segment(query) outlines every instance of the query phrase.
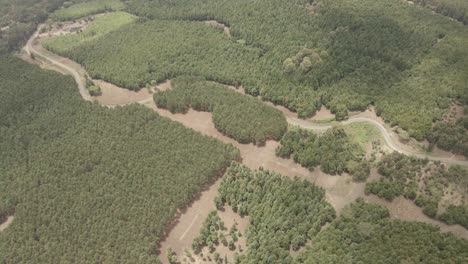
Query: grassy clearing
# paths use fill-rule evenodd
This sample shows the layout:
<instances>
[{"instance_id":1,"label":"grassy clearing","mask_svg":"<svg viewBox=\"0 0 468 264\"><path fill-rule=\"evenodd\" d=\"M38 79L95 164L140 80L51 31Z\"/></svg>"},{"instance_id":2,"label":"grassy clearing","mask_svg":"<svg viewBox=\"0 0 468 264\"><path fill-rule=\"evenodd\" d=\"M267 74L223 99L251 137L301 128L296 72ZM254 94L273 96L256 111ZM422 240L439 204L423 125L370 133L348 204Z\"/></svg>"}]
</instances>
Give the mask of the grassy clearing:
<instances>
[{"instance_id":1,"label":"grassy clearing","mask_svg":"<svg viewBox=\"0 0 468 264\"><path fill-rule=\"evenodd\" d=\"M51 14L50 18L56 21L64 21L71 20L103 12L110 11L115 11L122 10L125 6L125 4L119 0L96 0L74 4L70 6L62 8L58 10Z\"/></svg>"},{"instance_id":2,"label":"grassy clearing","mask_svg":"<svg viewBox=\"0 0 468 264\"><path fill-rule=\"evenodd\" d=\"M352 123L343 127L348 135L351 139L353 141L356 143L363 145L364 144L370 143L376 140L380 140L381 138L381 132L374 126L370 124L362 122L357 122L359 123Z\"/></svg>"},{"instance_id":3,"label":"grassy clearing","mask_svg":"<svg viewBox=\"0 0 468 264\"><path fill-rule=\"evenodd\" d=\"M91 41L100 37L108 33L118 29L123 26L135 21L136 17L130 14L123 12L116 12L114 13L110 13L102 16L98 16L90 25L81 32L77 34L73 34L64 36L60 36L54 37L44 40L43 44L46 48L58 53L63 54L78 47L84 43Z\"/></svg>"}]
</instances>

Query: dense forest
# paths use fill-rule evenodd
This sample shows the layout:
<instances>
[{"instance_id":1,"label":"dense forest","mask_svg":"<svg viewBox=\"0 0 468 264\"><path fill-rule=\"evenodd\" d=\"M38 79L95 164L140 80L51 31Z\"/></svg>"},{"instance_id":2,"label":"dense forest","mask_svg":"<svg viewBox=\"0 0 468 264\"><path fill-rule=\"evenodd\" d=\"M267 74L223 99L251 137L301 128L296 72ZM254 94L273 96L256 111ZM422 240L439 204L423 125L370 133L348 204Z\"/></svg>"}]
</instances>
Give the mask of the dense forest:
<instances>
[{"instance_id":1,"label":"dense forest","mask_svg":"<svg viewBox=\"0 0 468 264\"><path fill-rule=\"evenodd\" d=\"M182 208L190 202L203 186L221 174L231 161L239 157L239 152L233 147L188 129L177 123L159 116L145 107L136 105L109 109L81 100L72 78L45 71L11 57L0 57L0 168L0 219L10 214L15 216L13 223L0 234L0 263L95 263L157 263L156 244L163 234L164 228L174 216L177 209Z\"/></svg>"},{"instance_id":2,"label":"dense forest","mask_svg":"<svg viewBox=\"0 0 468 264\"><path fill-rule=\"evenodd\" d=\"M105 15L94 17L94 22L88 25L84 31L79 34L72 34L64 36L47 38L42 42L43 46L52 51L58 53L62 53L73 50L83 43L96 39L108 33L134 21L135 21L136 17L127 13L123 12L114 12Z\"/></svg>"},{"instance_id":3,"label":"dense forest","mask_svg":"<svg viewBox=\"0 0 468 264\"><path fill-rule=\"evenodd\" d=\"M466 112L464 117L460 118L453 123L442 122L442 121L436 123L432 129L428 139L430 143L442 149L456 153L461 154L468 157L468 116Z\"/></svg>"},{"instance_id":4,"label":"dense forest","mask_svg":"<svg viewBox=\"0 0 468 264\"><path fill-rule=\"evenodd\" d=\"M276 0L268 1L256 0L222 1L206 0L193 2L187 0L165 1L131 0L125 10L141 17L138 22L93 41L65 54L86 66L92 75L132 89L141 87L153 80L159 81L183 74L197 75L224 83L240 83L253 95L260 94L263 98L282 104L304 116L312 115L320 105L325 104L341 119L346 117L348 111L362 110L372 103L385 120L408 131L411 136L421 140L429 135L434 120L438 120L449 106L450 102L467 93L466 82L468 74L467 50L462 48L468 40L468 29L445 18L431 14L430 10L395 0L388 1L324 0L311 3L305 0L285 1ZM231 37L226 36L219 30L199 21L215 19L230 27Z\"/></svg>"},{"instance_id":5,"label":"dense forest","mask_svg":"<svg viewBox=\"0 0 468 264\"><path fill-rule=\"evenodd\" d=\"M222 208L226 204L232 207L234 211L240 214L249 216L250 224L246 232L248 250L246 255L241 255L239 259L240 263L293 263L293 259L289 253L290 249L296 251L305 245L307 241L315 237L324 225L334 219L335 213L333 208L325 199L325 191L307 181L296 179L292 180L283 176L267 171L252 171L241 164L233 163L228 169L223 178L216 201L217 207Z\"/></svg>"},{"instance_id":6,"label":"dense forest","mask_svg":"<svg viewBox=\"0 0 468 264\"><path fill-rule=\"evenodd\" d=\"M161 82L182 75L202 76L209 80L216 81L226 84L238 85L240 80L252 71L256 71L253 61L261 55L261 50L230 41L220 29L202 22L149 20L139 19L135 22L121 27L117 30L106 29L112 24L106 24L103 18L94 22L96 28L100 28L100 32L110 32L91 40L79 35L92 35L88 27L76 36L65 36L52 39L46 46L53 51L72 58L85 66L88 72L93 78L106 80L126 88L137 90L153 82ZM73 38L81 42L72 49L69 49L62 38Z\"/></svg>"},{"instance_id":7,"label":"dense forest","mask_svg":"<svg viewBox=\"0 0 468 264\"><path fill-rule=\"evenodd\" d=\"M0 55L10 52L22 46L33 32L35 31L38 24L46 20L49 13L61 6L64 0L0 0Z\"/></svg>"},{"instance_id":8,"label":"dense forest","mask_svg":"<svg viewBox=\"0 0 468 264\"><path fill-rule=\"evenodd\" d=\"M456 238L451 234L443 234L435 227L424 223L395 220L390 220L388 210L383 206L366 203L359 199L343 211L341 215L317 236L303 255L297 258L297 263L318 264L353 263L433 263L460 264L468 262L468 241Z\"/></svg>"},{"instance_id":9,"label":"dense forest","mask_svg":"<svg viewBox=\"0 0 468 264\"><path fill-rule=\"evenodd\" d=\"M460 224L468 229L468 177L467 179L468 171L462 167L458 166L451 166L447 168L444 164L419 159L394 152L384 156L377 166L379 174L383 175L379 181L369 182L366 186L366 193L371 193L388 200L391 200L398 196L403 196L408 199L414 200L415 204L423 208L423 212L428 216L439 219L450 224Z\"/></svg>"},{"instance_id":10,"label":"dense forest","mask_svg":"<svg viewBox=\"0 0 468 264\"><path fill-rule=\"evenodd\" d=\"M220 189L220 195L214 200L219 211L230 205L240 216L248 216L250 223L246 231L248 250L243 254L235 255L234 264L249 263L305 263L310 264L329 263L465 263L468 259L468 241L456 238L453 234L442 234L437 227L419 222L409 222L390 219L388 209L379 205L365 203L361 198L344 209L336 219L334 211L324 198L323 190L306 181L294 180L264 170L252 171L237 163L233 163L224 176ZM208 246L217 263L224 263L215 250L214 246L226 240L221 234L227 230L217 213L212 211L206 219L198 237L194 241L193 248L197 255L200 248ZM300 249L302 253L296 254L290 253ZM231 227L229 234L233 234Z\"/></svg>"},{"instance_id":11,"label":"dense forest","mask_svg":"<svg viewBox=\"0 0 468 264\"><path fill-rule=\"evenodd\" d=\"M243 95L221 84L207 81L199 78L187 77L179 77L172 80L172 89L155 93L154 99L158 107L167 109L174 113L186 113L190 107L198 111L207 111L213 113L213 122L216 128L224 134L235 139L241 143L247 143L264 144L267 139L280 140L287 129L287 122L282 112L252 97Z\"/></svg>"},{"instance_id":12,"label":"dense forest","mask_svg":"<svg viewBox=\"0 0 468 264\"><path fill-rule=\"evenodd\" d=\"M106 12L113 11L117 11L123 9L125 5L122 1L118 0L93 0L89 1L75 1L79 3L71 2L65 2L62 8L57 10L49 16L54 20L63 21L72 20L86 16Z\"/></svg>"},{"instance_id":13,"label":"dense forest","mask_svg":"<svg viewBox=\"0 0 468 264\"><path fill-rule=\"evenodd\" d=\"M468 2L464 0L413 0L417 3L430 8L435 12L459 21L463 23L464 25L468 25Z\"/></svg>"},{"instance_id":14,"label":"dense forest","mask_svg":"<svg viewBox=\"0 0 468 264\"><path fill-rule=\"evenodd\" d=\"M370 167L368 163L363 157L364 153L360 146L352 142L346 133L342 128L335 128L328 130L322 134L317 134L309 130L294 128L286 132L280 142L280 146L276 150L276 154L283 158L291 158L296 162L311 170L318 166L325 172L331 174L340 174L344 172L351 172L356 175L356 179L365 180L368 176L370 172Z\"/></svg>"}]
</instances>

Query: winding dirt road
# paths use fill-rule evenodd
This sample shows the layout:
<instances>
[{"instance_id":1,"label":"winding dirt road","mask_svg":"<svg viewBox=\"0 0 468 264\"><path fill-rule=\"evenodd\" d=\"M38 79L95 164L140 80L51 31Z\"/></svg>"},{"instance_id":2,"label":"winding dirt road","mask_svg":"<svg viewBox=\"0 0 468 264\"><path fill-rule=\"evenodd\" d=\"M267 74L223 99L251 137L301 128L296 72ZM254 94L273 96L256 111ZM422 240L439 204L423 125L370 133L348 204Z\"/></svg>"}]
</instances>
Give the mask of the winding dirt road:
<instances>
[{"instance_id":1,"label":"winding dirt road","mask_svg":"<svg viewBox=\"0 0 468 264\"><path fill-rule=\"evenodd\" d=\"M359 122L368 123L376 127L382 134L386 144L389 148L400 153L413 156L424 159L425 158L435 161L439 161L450 164L455 164L464 166L468 166L468 161L436 156L418 152L402 149L396 142L399 140L380 123L374 119L363 117L353 117L339 124L346 125ZM78 71L64 64L58 60L51 57L56 55L47 51L40 51L33 46L38 36L39 32L43 25L40 25L37 30L28 41L24 49L27 54L34 54L35 57L39 57L71 74L74 78L78 86L79 91L83 99L87 101L93 101L93 100L86 88L85 80L86 80L85 76L81 76ZM325 125L317 124L288 115L286 115L288 124L300 127L304 129L308 129L318 131L323 131L332 128L332 125ZM151 99L146 99L136 103L147 104Z\"/></svg>"},{"instance_id":2,"label":"winding dirt road","mask_svg":"<svg viewBox=\"0 0 468 264\"><path fill-rule=\"evenodd\" d=\"M43 25L40 25L35 33L31 37L27 42L24 50L28 55L33 54L37 58L41 58L52 64L57 66L61 68L65 71L71 74L75 80L78 86L79 91L83 99L87 101L93 101L93 99L90 95L86 88L86 82L85 76L81 76L76 70L68 66L53 58L52 58L50 54L46 54L46 52L42 52L36 49L33 44L37 37Z\"/></svg>"},{"instance_id":3,"label":"winding dirt road","mask_svg":"<svg viewBox=\"0 0 468 264\"><path fill-rule=\"evenodd\" d=\"M161 115L168 117L172 120L180 122L186 126L200 132L214 137L226 143L232 144L240 149L244 164L253 170L260 166L290 177L298 176L308 179L326 190L327 199L338 212L347 204L353 201L358 197L364 197L366 201L380 204L388 207L392 217L404 220L426 222L440 227L442 232L451 232L463 238L468 238L468 231L459 225L450 226L427 217L420 208L415 206L413 202L402 198L397 202L390 203L373 196L364 196L364 190L365 184L351 182L348 174L341 177L331 177L318 170L311 172L290 160L279 159L274 155L274 151L279 143L274 141L268 141L265 147L259 148L253 145L242 145L234 140L223 135L212 124L210 113L199 113L191 115L192 110L186 115L179 114L173 115L162 109L157 109L151 96L142 100L141 97L124 97L126 103L108 104L100 99L96 99L90 96L86 88L86 71L82 66L46 50L41 46L38 40L38 30L28 41L23 50L28 54L33 54L39 61L54 65L54 69L60 68L60 72L70 73L75 80L82 98L87 101L97 101L107 107L123 106L132 103L138 103L150 107ZM164 253L171 246L181 258L184 253L184 249L189 248L192 240L198 234L204 220L211 210L216 210L212 202L218 191L217 186L218 182L202 193L199 199L191 204L186 211L177 217L178 224L172 229L167 237L161 242L160 259L163 263L167 263ZM383 121L376 119L375 115L368 115L364 112L364 116L358 115L338 124L347 125L360 122L368 123L376 127L382 134L388 148L401 153L443 162L468 166L468 161L456 160L444 157L438 157L434 155L428 155L407 149L399 140L396 134L384 126ZM283 112L289 125L297 126L306 129L322 132L333 127L333 125L325 124L317 124L307 120L299 119L295 114L283 107L275 106ZM190 118L190 122L183 121ZM273 152L274 159L270 157Z\"/></svg>"}]
</instances>

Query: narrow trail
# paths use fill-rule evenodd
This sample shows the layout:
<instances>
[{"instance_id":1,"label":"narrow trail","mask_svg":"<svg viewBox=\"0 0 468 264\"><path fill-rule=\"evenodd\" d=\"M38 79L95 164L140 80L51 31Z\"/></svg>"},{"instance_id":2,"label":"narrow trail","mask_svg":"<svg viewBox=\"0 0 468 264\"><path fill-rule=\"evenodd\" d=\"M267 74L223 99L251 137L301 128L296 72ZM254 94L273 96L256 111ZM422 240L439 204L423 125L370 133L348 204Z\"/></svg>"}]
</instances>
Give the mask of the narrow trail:
<instances>
[{"instance_id":1,"label":"narrow trail","mask_svg":"<svg viewBox=\"0 0 468 264\"><path fill-rule=\"evenodd\" d=\"M24 48L25 52L29 55L33 53L35 57L39 57L46 60L48 62L57 66L61 68L72 75L76 82L78 86L79 91L82 97L86 101L93 101L93 99L90 95L86 88L86 81L85 77L80 75L76 70L68 66L53 58L51 54L46 54L49 52L43 52L36 49L33 44L37 37L43 25L40 25L35 33L31 37L27 42Z\"/></svg>"},{"instance_id":2,"label":"narrow trail","mask_svg":"<svg viewBox=\"0 0 468 264\"><path fill-rule=\"evenodd\" d=\"M8 216L6 221L4 223L0 224L0 232L4 231L13 221L14 220L14 216Z\"/></svg>"}]
</instances>

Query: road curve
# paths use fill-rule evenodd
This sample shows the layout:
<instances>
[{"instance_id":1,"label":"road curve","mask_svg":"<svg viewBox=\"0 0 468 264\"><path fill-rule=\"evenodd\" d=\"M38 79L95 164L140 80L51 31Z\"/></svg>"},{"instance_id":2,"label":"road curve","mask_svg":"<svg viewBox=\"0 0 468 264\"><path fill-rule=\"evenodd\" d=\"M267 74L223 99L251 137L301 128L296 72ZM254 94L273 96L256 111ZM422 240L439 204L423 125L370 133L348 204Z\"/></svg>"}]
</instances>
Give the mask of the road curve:
<instances>
[{"instance_id":1,"label":"road curve","mask_svg":"<svg viewBox=\"0 0 468 264\"><path fill-rule=\"evenodd\" d=\"M28 55L33 54L37 57L43 58L50 63L55 65L63 69L67 72L71 74L75 80L78 86L79 91L83 99L87 101L93 101L93 99L86 88L86 83L77 71L58 61L52 58L46 54L39 51L34 48L33 43L37 37L39 32L42 27L42 24L35 33L31 37L27 42L24 49Z\"/></svg>"},{"instance_id":2,"label":"road curve","mask_svg":"<svg viewBox=\"0 0 468 264\"><path fill-rule=\"evenodd\" d=\"M354 117L356 118L351 118L345 121L339 123L343 125L348 125L353 123L362 122L368 123L375 126L382 134L386 144L389 148L400 153L417 157L423 159L427 158L428 160L439 161L450 164L455 164L464 166L468 166L468 161L459 160L443 157L438 157L421 153L414 152L402 149L394 142L399 140L397 139L393 139L392 135L388 131L383 125L373 119L362 117ZM47 54L36 50L32 44L37 37L42 25L41 25L28 41L24 49L29 54L33 54L44 59L50 63L56 65L72 75L77 83L79 91L83 99L87 101L93 101L93 100L86 88L85 81L76 70L52 58ZM308 129L317 131L321 131L329 129L333 127L332 125L325 125L315 124L298 118L286 117L288 124L300 127L304 129ZM151 99L145 99L136 103L145 104L153 100ZM114 107L118 105L113 105L109 107Z\"/></svg>"}]
</instances>

